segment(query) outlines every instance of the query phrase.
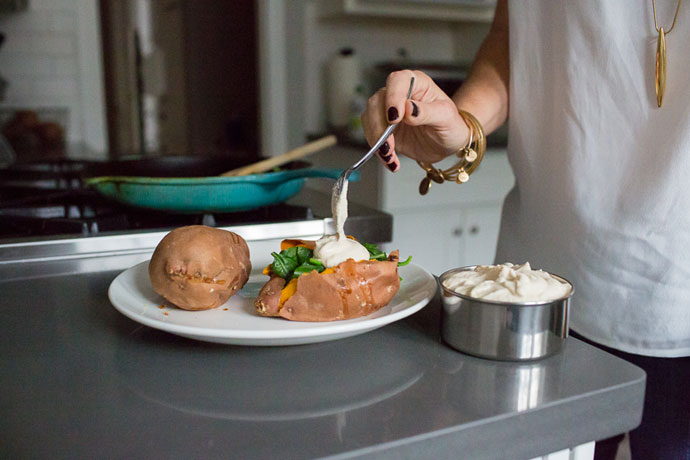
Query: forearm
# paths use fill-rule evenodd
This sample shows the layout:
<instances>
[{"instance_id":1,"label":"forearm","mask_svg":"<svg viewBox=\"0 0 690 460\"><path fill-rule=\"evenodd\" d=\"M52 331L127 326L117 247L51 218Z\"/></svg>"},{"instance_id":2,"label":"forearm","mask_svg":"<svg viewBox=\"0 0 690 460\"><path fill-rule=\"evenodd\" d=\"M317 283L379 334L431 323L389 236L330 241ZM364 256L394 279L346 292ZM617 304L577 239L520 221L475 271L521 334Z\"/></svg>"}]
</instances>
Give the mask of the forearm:
<instances>
[{"instance_id":1,"label":"forearm","mask_svg":"<svg viewBox=\"0 0 690 460\"><path fill-rule=\"evenodd\" d=\"M502 125L506 120L508 113L509 64L508 11L507 0L498 0L494 21L490 31L479 50L471 68L468 78L454 95L453 99L457 107L474 115L482 125L487 135Z\"/></svg>"}]
</instances>

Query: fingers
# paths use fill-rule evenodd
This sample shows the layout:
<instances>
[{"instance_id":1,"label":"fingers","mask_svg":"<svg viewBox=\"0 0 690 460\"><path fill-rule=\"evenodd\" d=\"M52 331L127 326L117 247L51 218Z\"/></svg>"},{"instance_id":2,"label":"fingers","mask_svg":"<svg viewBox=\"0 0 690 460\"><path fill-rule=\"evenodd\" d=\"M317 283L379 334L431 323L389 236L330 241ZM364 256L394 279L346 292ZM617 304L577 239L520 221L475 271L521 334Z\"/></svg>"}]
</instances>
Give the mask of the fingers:
<instances>
[{"instance_id":1,"label":"fingers","mask_svg":"<svg viewBox=\"0 0 690 460\"><path fill-rule=\"evenodd\" d=\"M403 70L389 74L386 85L369 98L366 109L361 117L365 137L369 145L373 145L390 123L399 123L404 120L405 125L418 126L431 123L432 127L446 133L454 119L456 123L459 116L451 99L434 83L432 79L422 72L409 70ZM394 172L400 169L400 163L396 149L396 135L391 135L385 144L380 147L378 154L381 160L388 169ZM410 141L407 131L407 126L400 126L398 133L405 142L406 153L414 152L418 146L419 140ZM408 95L411 80L414 76L413 90L408 100ZM414 158L418 153L411 153ZM460 138L460 134L452 137ZM461 144L462 139L456 143Z\"/></svg>"},{"instance_id":2,"label":"fingers","mask_svg":"<svg viewBox=\"0 0 690 460\"><path fill-rule=\"evenodd\" d=\"M392 136L390 136L388 140L380 147L377 153L379 157L386 167L392 172L396 172L400 167L400 163L397 154L388 142L392 142Z\"/></svg>"},{"instance_id":3,"label":"fingers","mask_svg":"<svg viewBox=\"0 0 690 460\"><path fill-rule=\"evenodd\" d=\"M410 99L405 102L405 114L402 121L407 125L414 126L419 126L424 125L433 128L438 128L448 130L450 126L456 126L460 120L457 108L453 102L449 99L440 99L430 102L418 101Z\"/></svg>"},{"instance_id":4,"label":"fingers","mask_svg":"<svg viewBox=\"0 0 690 460\"><path fill-rule=\"evenodd\" d=\"M386 88L382 88L369 98L366 110L361 114L361 119L365 137L369 145L373 145L388 126L388 123L383 108L383 103L385 99ZM377 153L379 157L386 167L393 172L397 171L400 166L399 160L394 149L395 145L395 140L392 134L383 145L379 149Z\"/></svg>"},{"instance_id":5,"label":"fingers","mask_svg":"<svg viewBox=\"0 0 690 460\"><path fill-rule=\"evenodd\" d=\"M414 77L414 84L410 99L428 99L433 100L440 96L439 92L443 93L436 85L431 78L422 72L409 70L402 70L390 74L387 79L384 107L388 123L393 123L397 122L406 115L406 103L412 77Z\"/></svg>"},{"instance_id":6,"label":"fingers","mask_svg":"<svg viewBox=\"0 0 690 460\"><path fill-rule=\"evenodd\" d=\"M373 145L386 128L387 124L383 107L386 89L382 87L368 99L366 109L361 115L361 121L365 137L369 145Z\"/></svg>"}]
</instances>

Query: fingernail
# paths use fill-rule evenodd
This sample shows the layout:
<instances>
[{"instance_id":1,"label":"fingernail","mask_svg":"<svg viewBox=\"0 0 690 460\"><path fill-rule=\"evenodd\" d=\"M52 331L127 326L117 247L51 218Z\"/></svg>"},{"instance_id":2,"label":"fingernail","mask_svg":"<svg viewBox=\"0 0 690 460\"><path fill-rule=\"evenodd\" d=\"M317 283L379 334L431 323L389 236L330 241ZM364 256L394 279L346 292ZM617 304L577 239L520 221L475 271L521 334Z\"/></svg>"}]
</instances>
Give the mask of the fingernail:
<instances>
[{"instance_id":1,"label":"fingernail","mask_svg":"<svg viewBox=\"0 0 690 460\"><path fill-rule=\"evenodd\" d=\"M413 107L412 114L413 117L417 117L419 112L418 106L413 102L411 101Z\"/></svg>"},{"instance_id":2,"label":"fingernail","mask_svg":"<svg viewBox=\"0 0 690 460\"><path fill-rule=\"evenodd\" d=\"M383 142L385 143L381 145L378 150L378 154L382 157L388 154L390 150L390 147L388 143L387 142Z\"/></svg>"},{"instance_id":3,"label":"fingernail","mask_svg":"<svg viewBox=\"0 0 690 460\"><path fill-rule=\"evenodd\" d=\"M397 169L397 164L398 163L394 162L387 163L389 162L385 163L386 167L392 172L395 172Z\"/></svg>"},{"instance_id":4,"label":"fingernail","mask_svg":"<svg viewBox=\"0 0 690 460\"><path fill-rule=\"evenodd\" d=\"M386 163L389 163L392 159L392 153L390 153L386 155L380 155L381 159Z\"/></svg>"},{"instance_id":5,"label":"fingernail","mask_svg":"<svg viewBox=\"0 0 690 460\"><path fill-rule=\"evenodd\" d=\"M396 108L394 107L390 107L388 110L387 115L389 123L390 122L397 120L398 116L398 112Z\"/></svg>"}]
</instances>

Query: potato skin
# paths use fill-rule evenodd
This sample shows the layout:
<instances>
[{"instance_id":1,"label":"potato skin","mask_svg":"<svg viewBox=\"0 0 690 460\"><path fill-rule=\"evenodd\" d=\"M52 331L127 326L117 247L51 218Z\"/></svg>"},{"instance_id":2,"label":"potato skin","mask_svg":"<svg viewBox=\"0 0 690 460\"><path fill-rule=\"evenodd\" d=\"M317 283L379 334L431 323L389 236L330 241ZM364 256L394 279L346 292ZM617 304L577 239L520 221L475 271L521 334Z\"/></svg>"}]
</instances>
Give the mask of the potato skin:
<instances>
[{"instance_id":1,"label":"potato skin","mask_svg":"<svg viewBox=\"0 0 690 460\"><path fill-rule=\"evenodd\" d=\"M257 299L254 303L258 313L263 316L279 316L281 290L285 287L286 282L282 277L272 274L270 279L262 288Z\"/></svg>"},{"instance_id":2,"label":"potato skin","mask_svg":"<svg viewBox=\"0 0 690 460\"><path fill-rule=\"evenodd\" d=\"M156 248L149 264L149 276L154 290L168 301L185 310L205 310L220 306L241 289L248 280L251 268L248 244L242 237L230 231L199 225L194 225L177 228L166 235Z\"/></svg>"},{"instance_id":3,"label":"potato skin","mask_svg":"<svg viewBox=\"0 0 690 460\"><path fill-rule=\"evenodd\" d=\"M390 254L388 261L366 261L356 262L350 259L333 268L333 273L321 274L314 272L302 275L298 278L296 291L276 313L273 307L277 302L274 295L272 299L262 298L263 288L256 303L257 307L262 303L270 307L259 313L266 316L279 316L289 320L313 322L351 319L371 314L389 303L398 291L400 282L397 270L398 250ZM270 291L276 291L274 286Z\"/></svg>"}]
</instances>

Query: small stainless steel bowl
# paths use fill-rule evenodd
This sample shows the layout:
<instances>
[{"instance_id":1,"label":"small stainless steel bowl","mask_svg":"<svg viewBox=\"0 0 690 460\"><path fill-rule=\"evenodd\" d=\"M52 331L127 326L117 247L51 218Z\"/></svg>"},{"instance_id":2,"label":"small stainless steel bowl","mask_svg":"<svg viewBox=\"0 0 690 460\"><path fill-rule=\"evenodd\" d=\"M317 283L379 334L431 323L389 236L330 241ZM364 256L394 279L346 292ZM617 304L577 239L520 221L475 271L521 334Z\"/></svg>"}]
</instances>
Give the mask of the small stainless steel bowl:
<instances>
[{"instance_id":1,"label":"small stainless steel bowl","mask_svg":"<svg viewBox=\"0 0 690 460\"><path fill-rule=\"evenodd\" d=\"M489 359L512 361L534 360L552 355L560 351L568 335L569 300L574 291L572 284L567 280L554 274L550 274L571 286L570 293L565 297L549 301L523 302L503 302L478 299L454 292L443 285L444 280L460 271L472 270L477 266L466 266L446 271L438 279L442 300L442 338L448 345L461 352Z\"/></svg>"}]
</instances>

